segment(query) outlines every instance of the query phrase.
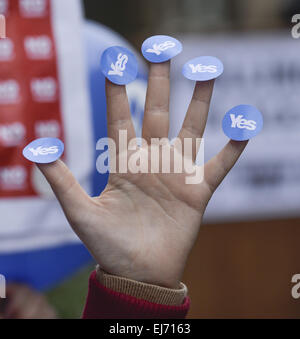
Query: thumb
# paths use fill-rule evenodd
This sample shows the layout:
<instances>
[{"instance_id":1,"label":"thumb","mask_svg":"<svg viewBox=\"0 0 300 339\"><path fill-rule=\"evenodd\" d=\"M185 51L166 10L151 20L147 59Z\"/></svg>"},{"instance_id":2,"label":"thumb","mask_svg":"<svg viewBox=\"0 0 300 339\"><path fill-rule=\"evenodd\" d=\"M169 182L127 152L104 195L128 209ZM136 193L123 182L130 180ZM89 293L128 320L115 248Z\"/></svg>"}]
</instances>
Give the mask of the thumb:
<instances>
[{"instance_id":1,"label":"thumb","mask_svg":"<svg viewBox=\"0 0 300 339\"><path fill-rule=\"evenodd\" d=\"M54 162L49 164L36 164L39 169L45 177L48 182L61 205L66 215L69 220L74 218L76 213L80 211L85 203L89 200L89 196L87 194L80 185L66 165L60 159Z\"/></svg>"}]
</instances>

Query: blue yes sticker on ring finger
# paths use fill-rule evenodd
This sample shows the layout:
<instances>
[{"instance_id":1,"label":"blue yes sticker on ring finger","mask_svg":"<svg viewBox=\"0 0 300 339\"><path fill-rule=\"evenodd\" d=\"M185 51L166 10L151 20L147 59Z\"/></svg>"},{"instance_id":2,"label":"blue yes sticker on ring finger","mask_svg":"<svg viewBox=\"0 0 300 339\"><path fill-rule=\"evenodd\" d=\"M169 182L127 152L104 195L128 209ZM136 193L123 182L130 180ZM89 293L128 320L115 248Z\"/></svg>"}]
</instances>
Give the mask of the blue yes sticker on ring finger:
<instances>
[{"instance_id":1,"label":"blue yes sticker on ring finger","mask_svg":"<svg viewBox=\"0 0 300 339\"><path fill-rule=\"evenodd\" d=\"M30 161L36 163L44 164L53 162L60 158L64 151L64 146L63 142L56 138L41 138L33 141L29 144L23 149L23 156Z\"/></svg>"},{"instance_id":2,"label":"blue yes sticker on ring finger","mask_svg":"<svg viewBox=\"0 0 300 339\"><path fill-rule=\"evenodd\" d=\"M144 41L141 48L143 56L149 61L153 63L158 63L165 62L169 60L179 54L182 50L182 44L176 39L169 36L163 35L157 35L149 38Z\"/></svg>"},{"instance_id":3,"label":"blue yes sticker on ring finger","mask_svg":"<svg viewBox=\"0 0 300 339\"><path fill-rule=\"evenodd\" d=\"M225 114L222 125L224 133L232 140L241 141L249 140L259 134L263 127L263 117L261 113L258 109L253 106L249 105L239 105L234 107Z\"/></svg>"},{"instance_id":4,"label":"blue yes sticker on ring finger","mask_svg":"<svg viewBox=\"0 0 300 339\"><path fill-rule=\"evenodd\" d=\"M107 78L112 82L118 85L124 85L128 84L136 79L138 72L138 63L136 58L134 54L125 47L118 46L114 46L106 49L103 53L101 57L100 67L103 74Z\"/></svg>"},{"instance_id":5,"label":"blue yes sticker on ring finger","mask_svg":"<svg viewBox=\"0 0 300 339\"><path fill-rule=\"evenodd\" d=\"M193 59L187 62L183 67L182 72L185 77L190 80L199 81L205 81L214 79L220 76L223 72L224 68L223 64L220 60L215 57L209 56L202 56Z\"/></svg>"}]
</instances>

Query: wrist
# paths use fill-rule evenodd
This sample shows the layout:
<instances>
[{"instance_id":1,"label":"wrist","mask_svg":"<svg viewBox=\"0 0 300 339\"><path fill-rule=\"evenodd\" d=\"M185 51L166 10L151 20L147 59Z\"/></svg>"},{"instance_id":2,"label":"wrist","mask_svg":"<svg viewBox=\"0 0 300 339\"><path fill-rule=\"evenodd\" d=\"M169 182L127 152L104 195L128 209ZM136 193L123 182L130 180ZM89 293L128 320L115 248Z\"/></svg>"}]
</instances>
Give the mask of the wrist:
<instances>
[{"instance_id":1,"label":"wrist","mask_svg":"<svg viewBox=\"0 0 300 339\"><path fill-rule=\"evenodd\" d=\"M122 293L134 297L138 299L142 299L154 303L164 305L174 306L178 306L182 304L187 295L187 287L182 283L178 283L177 288L171 288L163 287L153 284L146 283L110 274L104 271L97 266L96 270L97 274L97 280L104 286L116 292Z\"/></svg>"}]
</instances>

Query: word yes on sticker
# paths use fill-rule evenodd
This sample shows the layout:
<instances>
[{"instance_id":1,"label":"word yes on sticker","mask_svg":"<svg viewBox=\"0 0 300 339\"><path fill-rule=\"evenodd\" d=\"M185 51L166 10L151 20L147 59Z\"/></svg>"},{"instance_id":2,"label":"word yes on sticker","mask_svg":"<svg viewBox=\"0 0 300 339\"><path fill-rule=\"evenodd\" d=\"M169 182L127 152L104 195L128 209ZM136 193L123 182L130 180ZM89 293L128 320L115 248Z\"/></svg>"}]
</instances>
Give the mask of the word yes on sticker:
<instances>
[{"instance_id":1,"label":"word yes on sticker","mask_svg":"<svg viewBox=\"0 0 300 339\"><path fill-rule=\"evenodd\" d=\"M159 63L166 62L179 54L182 50L182 44L176 39L172 37L164 35L157 35L148 38L143 42L141 50L143 55L148 62Z\"/></svg>"},{"instance_id":2,"label":"word yes on sticker","mask_svg":"<svg viewBox=\"0 0 300 339\"><path fill-rule=\"evenodd\" d=\"M187 79L197 81L206 81L210 80L215 79L220 76L223 72L224 68L223 64L220 60L215 57L211 56L200 56L189 61L183 66L182 73Z\"/></svg>"},{"instance_id":3,"label":"word yes on sticker","mask_svg":"<svg viewBox=\"0 0 300 339\"><path fill-rule=\"evenodd\" d=\"M154 54L159 55L163 52L171 48L173 48L177 45L173 42L171 41L166 41L166 42L159 44L154 44L152 48L147 49L146 52L151 53L156 53Z\"/></svg>"},{"instance_id":4,"label":"word yes on sticker","mask_svg":"<svg viewBox=\"0 0 300 339\"><path fill-rule=\"evenodd\" d=\"M123 77L123 71L125 71L127 62L128 62L128 56L125 54L119 53L117 60L115 64L113 62L111 65L111 69L113 69L108 72L109 75L117 75Z\"/></svg>"},{"instance_id":5,"label":"word yes on sticker","mask_svg":"<svg viewBox=\"0 0 300 339\"><path fill-rule=\"evenodd\" d=\"M262 130L263 126L263 118L261 113L254 107L250 105L239 105L234 107L226 113L223 119L222 125L224 133L232 140L241 141L249 140L258 134Z\"/></svg>"},{"instance_id":6,"label":"word yes on sticker","mask_svg":"<svg viewBox=\"0 0 300 339\"><path fill-rule=\"evenodd\" d=\"M234 128L246 129L251 130L255 130L256 128L256 122L253 120L247 120L243 118L243 115L241 115L235 116L234 114L230 114L230 116L232 123L231 127Z\"/></svg>"},{"instance_id":7,"label":"word yes on sticker","mask_svg":"<svg viewBox=\"0 0 300 339\"><path fill-rule=\"evenodd\" d=\"M29 148L29 150L34 156L43 155L55 154L58 153L59 150L57 146L45 147L39 146L39 147L35 149L33 148Z\"/></svg>"},{"instance_id":8,"label":"word yes on sticker","mask_svg":"<svg viewBox=\"0 0 300 339\"><path fill-rule=\"evenodd\" d=\"M136 58L132 52L126 48L119 46L114 46L106 49L102 54L100 64L101 70L105 77L115 84L120 85L124 85L128 84L136 79L138 72L138 63Z\"/></svg>"},{"instance_id":9,"label":"word yes on sticker","mask_svg":"<svg viewBox=\"0 0 300 339\"><path fill-rule=\"evenodd\" d=\"M217 66L213 65L208 65L208 66L200 64L195 65L193 64L189 64L190 69L191 67L192 73L202 72L206 72L215 73L217 72Z\"/></svg>"},{"instance_id":10,"label":"word yes on sticker","mask_svg":"<svg viewBox=\"0 0 300 339\"><path fill-rule=\"evenodd\" d=\"M54 162L60 158L64 151L64 146L63 142L56 138L41 138L33 141L23 149L23 156L31 162L45 164Z\"/></svg>"}]
</instances>

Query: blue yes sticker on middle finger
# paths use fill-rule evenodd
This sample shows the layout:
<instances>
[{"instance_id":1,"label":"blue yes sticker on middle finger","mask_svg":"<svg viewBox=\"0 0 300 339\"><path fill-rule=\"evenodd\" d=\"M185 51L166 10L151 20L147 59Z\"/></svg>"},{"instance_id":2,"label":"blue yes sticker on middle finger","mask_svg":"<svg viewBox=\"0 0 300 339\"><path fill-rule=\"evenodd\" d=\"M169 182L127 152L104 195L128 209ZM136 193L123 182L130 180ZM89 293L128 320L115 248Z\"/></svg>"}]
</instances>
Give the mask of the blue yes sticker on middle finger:
<instances>
[{"instance_id":1,"label":"blue yes sticker on middle finger","mask_svg":"<svg viewBox=\"0 0 300 339\"><path fill-rule=\"evenodd\" d=\"M165 62L169 60L179 54L182 50L182 44L176 39L169 36L163 35L157 35L149 38L144 41L142 45L142 53L145 58L149 61L153 63L158 63Z\"/></svg>"},{"instance_id":2,"label":"blue yes sticker on middle finger","mask_svg":"<svg viewBox=\"0 0 300 339\"><path fill-rule=\"evenodd\" d=\"M56 138L41 138L33 141L23 149L23 156L31 162L44 164L53 162L60 158L64 150L64 146L63 142Z\"/></svg>"},{"instance_id":3,"label":"blue yes sticker on middle finger","mask_svg":"<svg viewBox=\"0 0 300 339\"><path fill-rule=\"evenodd\" d=\"M258 109L250 105L239 105L234 107L226 113L223 119L222 125L224 133L232 140L241 141L248 140L256 136L262 130L263 126L263 119L262 115Z\"/></svg>"},{"instance_id":4,"label":"blue yes sticker on middle finger","mask_svg":"<svg viewBox=\"0 0 300 339\"><path fill-rule=\"evenodd\" d=\"M112 82L118 85L124 85L128 84L136 79L138 72L138 63L136 58L134 54L125 47L118 46L114 46L109 48L104 51L101 57L101 70L105 77L109 79Z\"/></svg>"},{"instance_id":5,"label":"blue yes sticker on middle finger","mask_svg":"<svg viewBox=\"0 0 300 339\"><path fill-rule=\"evenodd\" d=\"M185 77L191 80L198 81L205 81L214 79L220 76L223 72L224 68L223 64L220 60L215 57L209 56L202 56L193 59L187 62L183 67L182 72Z\"/></svg>"}]
</instances>

